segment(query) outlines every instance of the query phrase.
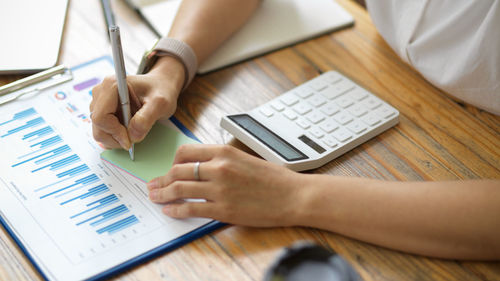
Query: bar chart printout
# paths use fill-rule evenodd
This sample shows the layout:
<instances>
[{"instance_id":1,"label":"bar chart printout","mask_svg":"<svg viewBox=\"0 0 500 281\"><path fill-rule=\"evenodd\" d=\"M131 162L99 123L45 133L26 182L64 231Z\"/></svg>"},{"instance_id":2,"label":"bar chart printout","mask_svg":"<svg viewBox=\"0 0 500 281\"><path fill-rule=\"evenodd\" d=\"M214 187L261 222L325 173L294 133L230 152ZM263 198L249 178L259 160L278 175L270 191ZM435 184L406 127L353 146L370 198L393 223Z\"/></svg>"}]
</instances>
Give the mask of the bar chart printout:
<instances>
[{"instance_id":1,"label":"bar chart printout","mask_svg":"<svg viewBox=\"0 0 500 281\"><path fill-rule=\"evenodd\" d=\"M0 123L0 139L5 146L14 148L5 153L8 159L14 160L10 163L10 173L22 175L27 183L17 182L17 186L30 187L23 190L27 197L32 197L36 200L41 200L53 210L55 216L61 216L69 225L79 228L85 228L85 231L93 231L97 235L115 235L128 228L140 223L140 219L123 203L117 195L112 193L108 186L94 170L90 168L74 150L65 141L55 128L48 124L35 108L31 107L9 116L1 116Z\"/></svg>"},{"instance_id":2,"label":"bar chart printout","mask_svg":"<svg viewBox=\"0 0 500 281\"><path fill-rule=\"evenodd\" d=\"M92 98L90 87L114 71L108 59L102 58L73 69L74 81L34 96L1 106L0 115L0 215L2 222L21 245L32 261L48 280L84 280L104 273L184 235L212 221L200 218L184 220L174 220L160 213L162 206L154 204L148 199L147 189L144 182L102 161L99 154L104 150L93 139L91 122L88 109Z\"/></svg>"}]
</instances>

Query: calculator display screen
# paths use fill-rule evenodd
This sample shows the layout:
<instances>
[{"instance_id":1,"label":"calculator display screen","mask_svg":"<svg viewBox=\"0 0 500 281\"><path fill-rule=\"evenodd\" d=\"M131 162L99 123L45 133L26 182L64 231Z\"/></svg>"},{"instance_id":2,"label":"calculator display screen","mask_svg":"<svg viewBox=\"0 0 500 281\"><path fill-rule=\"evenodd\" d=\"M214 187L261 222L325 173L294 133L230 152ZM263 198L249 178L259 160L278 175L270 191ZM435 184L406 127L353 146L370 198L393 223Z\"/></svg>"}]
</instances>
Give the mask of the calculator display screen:
<instances>
[{"instance_id":1,"label":"calculator display screen","mask_svg":"<svg viewBox=\"0 0 500 281\"><path fill-rule=\"evenodd\" d=\"M227 117L244 129L253 136L258 139L268 147L288 161L295 161L309 158L307 156L280 137L262 125L250 116L247 114L240 114L238 115L232 115Z\"/></svg>"}]
</instances>

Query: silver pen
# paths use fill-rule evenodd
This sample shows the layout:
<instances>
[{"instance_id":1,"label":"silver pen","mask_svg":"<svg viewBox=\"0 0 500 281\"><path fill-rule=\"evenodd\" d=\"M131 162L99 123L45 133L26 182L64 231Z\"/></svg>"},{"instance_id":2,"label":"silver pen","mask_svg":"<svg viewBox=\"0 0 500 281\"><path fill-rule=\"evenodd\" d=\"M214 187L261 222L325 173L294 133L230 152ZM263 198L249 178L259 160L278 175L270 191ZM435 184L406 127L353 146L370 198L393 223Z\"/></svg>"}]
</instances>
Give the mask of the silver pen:
<instances>
[{"instance_id":1,"label":"silver pen","mask_svg":"<svg viewBox=\"0 0 500 281\"><path fill-rule=\"evenodd\" d=\"M114 25L109 27L110 38L111 42L115 71L118 87L119 98L123 115L123 120L124 126L128 128L131 117L130 105L128 88L126 80L126 74L121 43L120 30L118 26ZM132 161L134 160L134 143L129 150L129 154Z\"/></svg>"}]
</instances>

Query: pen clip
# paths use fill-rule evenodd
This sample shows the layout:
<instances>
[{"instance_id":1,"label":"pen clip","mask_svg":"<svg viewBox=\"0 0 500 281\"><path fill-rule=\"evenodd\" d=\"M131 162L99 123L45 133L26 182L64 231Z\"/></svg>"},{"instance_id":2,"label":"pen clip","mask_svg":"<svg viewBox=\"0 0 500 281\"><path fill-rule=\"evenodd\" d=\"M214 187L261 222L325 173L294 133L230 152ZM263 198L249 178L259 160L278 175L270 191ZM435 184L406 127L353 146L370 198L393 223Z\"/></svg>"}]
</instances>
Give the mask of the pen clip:
<instances>
[{"instance_id":1,"label":"pen clip","mask_svg":"<svg viewBox=\"0 0 500 281\"><path fill-rule=\"evenodd\" d=\"M5 86L0 89L4 92L0 92L0 96L5 95L2 97L0 97L0 105L2 105L13 101L25 95L32 93L38 93L42 91L57 85L64 83L73 79L73 76L71 70L61 65L61 66L56 67L48 70L43 73L39 73L14 82ZM28 87L38 83L40 84L35 87Z\"/></svg>"}]
</instances>

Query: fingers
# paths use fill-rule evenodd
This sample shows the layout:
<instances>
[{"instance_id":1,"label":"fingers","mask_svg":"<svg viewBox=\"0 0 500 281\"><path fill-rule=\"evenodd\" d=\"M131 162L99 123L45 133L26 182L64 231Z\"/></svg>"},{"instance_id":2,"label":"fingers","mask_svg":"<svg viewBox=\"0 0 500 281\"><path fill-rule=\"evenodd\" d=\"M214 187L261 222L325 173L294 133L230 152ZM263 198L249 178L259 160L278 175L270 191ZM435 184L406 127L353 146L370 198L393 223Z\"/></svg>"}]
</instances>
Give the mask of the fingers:
<instances>
[{"instance_id":1,"label":"fingers","mask_svg":"<svg viewBox=\"0 0 500 281\"><path fill-rule=\"evenodd\" d=\"M91 117L93 125L93 134L95 139L103 144L104 146L113 148L120 147L127 149L131 146L126 128L122 125L116 115L118 103L118 93L116 85L116 79L110 76L105 78L102 83L92 89L93 98L90 107Z\"/></svg>"},{"instance_id":2,"label":"fingers","mask_svg":"<svg viewBox=\"0 0 500 281\"><path fill-rule=\"evenodd\" d=\"M149 196L151 200L156 203L165 203L172 202L183 199L202 199L211 200L212 198L210 192L210 184L206 182L182 181L177 181L166 187L152 190L151 189Z\"/></svg>"},{"instance_id":3,"label":"fingers","mask_svg":"<svg viewBox=\"0 0 500 281\"><path fill-rule=\"evenodd\" d=\"M225 150L224 146L218 145L196 144L190 144L186 145L183 145L179 147L176 153L173 164L177 164L191 162L206 162L211 160L217 155L221 154L221 150Z\"/></svg>"},{"instance_id":4,"label":"fingers","mask_svg":"<svg viewBox=\"0 0 500 281\"><path fill-rule=\"evenodd\" d=\"M170 103L167 99L162 96L150 98L147 102L146 101L143 105L134 115L131 120L129 125L129 129L130 137L132 142L139 142L143 140L152 127L156 121L164 116L169 113L168 107L171 107Z\"/></svg>"},{"instance_id":5,"label":"fingers","mask_svg":"<svg viewBox=\"0 0 500 281\"><path fill-rule=\"evenodd\" d=\"M148 189L150 190L168 186L169 185L178 180L181 181L195 181L194 172L194 167L195 163L186 163L184 164L179 164L173 165L166 175L156 178L150 181L147 185ZM201 164L198 170L201 176Z\"/></svg>"},{"instance_id":6,"label":"fingers","mask_svg":"<svg viewBox=\"0 0 500 281\"><path fill-rule=\"evenodd\" d=\"M117 143L120 144L117 146L125 149L129 149L131 145L127 132L126 128L121 124L116 116L112 114L107 114L102 116L98 113L93 113L91 117L93 125L93 133L95 140L102 143L106 146L115 148Z\"/></svg>"},{"instance_id":7,"label":"fingers","mask_svg":"<svg viewBox=\"0 0 500 281\"><path fill-rule=\"evenodd\" d=\"M131 109L134 114L127 126L120 125L119 119L119 100L116 80L114 76L106 77L102 83L92 89L93 98L90 106L91 118L96 127L99 131L95 134L104 145L110 147L114 147L117 145L111 140L114 139L122 147L126 149L130 147L132 142L138 142L142 141L157 120L163 117L172 115L175 111L176 107L176 101L179 93L177 89L171 86L172 82L168 78L164 81L160 81L154 77L145 75L135 76L133 75L128 77L128 81ZM104 135L106 134L111 135L111 138Z\"/></svg>"},{"instance_id":8,"label":"fingers","mask_svg":"<svg viewBox=\"0 0 500 281\"><path fill-rule=\"evenodd\" d=\"M107 149L119 148L122 146L110 135L109 135L98 128L93 124L92 123L92 128L93 136L96 141L100 143Z\"/></svg>"},{"instance_id":9,"label":"fingers","mask_svg":"<svg viewBox=\"0 0 500 281\"><path fill-rule=\"evenodd\" d=\"M216 218L217 213L216 206L214 206L214 203L208 202L186 202L182 203L174 203L166 205L162 210L165 214L173 218L182 219L192 217Z\"/></svg>"}]
</instances>

